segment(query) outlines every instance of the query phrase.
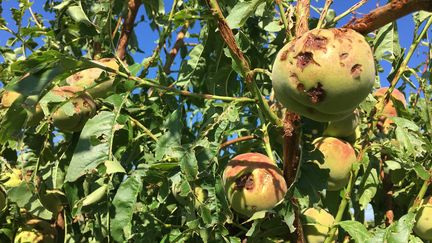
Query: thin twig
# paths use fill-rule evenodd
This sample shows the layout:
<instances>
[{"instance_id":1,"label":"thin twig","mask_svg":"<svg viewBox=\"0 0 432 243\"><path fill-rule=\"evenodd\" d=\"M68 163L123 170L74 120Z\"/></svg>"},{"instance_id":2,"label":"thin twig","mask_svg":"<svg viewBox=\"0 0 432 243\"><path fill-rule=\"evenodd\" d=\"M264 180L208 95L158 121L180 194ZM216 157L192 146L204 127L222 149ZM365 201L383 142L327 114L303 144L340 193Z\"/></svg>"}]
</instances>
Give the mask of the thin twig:
<instances>
[{"instance_id":1,"label":"thin twig","mask_svg":"<svg viewBox=\"0 0 432 243\"><path fill-rule=\"evenodd\" d=\"M120 59L123 60L125 59L126 51L128 43L128 41L133 29L135 20L138 10L141 5L141 0L129 0L128 5L128 12L127 16L124 20L124 24L123 24L120 37L119 42L117 49L117 54Z\"/></svg>"},{"instance_id":2,"label":"thin twig","mask_svg":"<svg viewBox=\"0 0 432 243\"><path fill-rule=\"evenodd\" d=\"M220 145L220 147L221 149L229 146L233 144L254 139L258 138L254 135L247 135L249 136L244 136L233 139L225 142Z\"/></svg>"},{"instance_id":3,"label":"thin twig","mask_svg":"<svg viewBox=\"0 0 432 243\"><path fill-rule=\"evenodd\" d=\"M32 10L31 6L30 8L29 6L29 10L32 17L35 23L39 28L43 29L43 26L42 26L37 18L37 17Z\"/></svg>"},{"instance_id":4,"label":"thin twig","mask_svg":"<svg viewBox=\"0 0 432 243\"><path fill-rule=\"evenodd\" d=\"M281 1L283 0L275 0L276 4L277 4L279 9L279 13L285 28L286 33L288 38L286 39L291 40L292 38L291 29L290 31L288 20L287 20L284 8L282 3Z\"/></svg>"},{"instance_id":5,"label":"thin twig","mask_svg":"<svg viewBox=\"0 0 432 243\"><path fill-rule=\"evenodd\" d=\"M344 12L341 14L335 17L333 21L335 23L337 22L344 17L351 13L352 13L366 3L369 0L362 0L358 2L352 6Z\"/></svg>"},{"instance_id":6,"label":"thin twig","mask_svg":"<svg viewBox=\"0 0 432 243\"><path fill-rule=\"evenodd\" d=\"M390 86L385 94L383 99L380 99L379 103L376 105L382 109L375 113L380 114L384 108L385 104L387 104L390 100L391 95L397 84L402 74L406 71L408 63L417 47L420 42L427 32L429 28L432 24L432 17L429 17L429 18L423 29L419 35L414 41L411 45L407 54L397 71L391 82Z\"/></svg>"},{"instance_id":7,"label":"thin twig","mask_svg":"<svg viewBox=\"0 0 432 243\"><path fill-rule=\"evenodd\" d=\"M330 6L333 2L333 0L326 0L324 7L322 11L318 22L316 28L319 29L322 27L324 20L327 14L328 10Z\"/></svg>"},{"instance_id":8,"label":"thin twig","mask_svg":"<svg viewBox=\"0 0 432 243\"><path fill-rule=\"evenodd\" d=\"M158 141L158 138L147 128L141 123L137 120L134 118L130 116L129 117L133 123L134 123L139 127L151 138L156 142Z\"/></svg>"}]
</instances>

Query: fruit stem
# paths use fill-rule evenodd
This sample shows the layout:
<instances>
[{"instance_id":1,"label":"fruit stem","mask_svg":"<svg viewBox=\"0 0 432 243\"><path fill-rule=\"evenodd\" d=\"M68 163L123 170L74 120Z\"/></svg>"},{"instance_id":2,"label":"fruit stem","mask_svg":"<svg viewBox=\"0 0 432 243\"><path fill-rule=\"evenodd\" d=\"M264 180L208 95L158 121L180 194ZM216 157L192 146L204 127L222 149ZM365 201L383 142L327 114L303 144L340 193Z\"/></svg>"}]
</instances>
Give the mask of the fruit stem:
<instances>
[{"instance_id":1,"label":"fruit stem","mask_svg":"<svg viewBox=\"0 0 432 243\"><path fill-rule=\"evenodd\" d=\"M422 186L417 196L414 201L412 206L409 208L408 212L412 212L416 210L418 206L420 206L421 201L423 198L428 188L432 181L432 177L431 175L429 179L424 181ZM432 171L431 172L432 174Z\"/></svg>"},{"instance_id":2,"label":"fruit stem","mask_svg":"<svg viewBox=\"0 0 432 243\"><path fill-rule=\"evenodd\" d=\"M324 243L328 243L333 242L338 227L338 223L342 220L343 215L347 206L351 196L351 192L354 186L355 179L357 178L358 173L360 166L359 167L351 172L349 182L345 190L344 195L339 206L334 222L324 242Z\"/></svg>"},{"instance_id":3,"label":"fruit stem","mask_svg":"<svg viewBox=\"0 0 432 243\"><path fill-rule=\"evenodd\" d=\"M141 123L137 120L131 116L129 116L129 117L133 123L134 123L139 127L151 138L156 142L158 141L158 138L147 128Z\"/></svg>"},{"instance_id":4,"label":"fruit stem","mask_svg":"<svg viewBox=\"0 0 432 243\"><path fill-rule=\"evenodd\" d=\"M323 23L326 16L329 8L330 6L333 2L333 0L326 0L325 4L320 16L319 20L317 24L316 29L318 29L322 28Z\"/></svg>"}]
</instances>

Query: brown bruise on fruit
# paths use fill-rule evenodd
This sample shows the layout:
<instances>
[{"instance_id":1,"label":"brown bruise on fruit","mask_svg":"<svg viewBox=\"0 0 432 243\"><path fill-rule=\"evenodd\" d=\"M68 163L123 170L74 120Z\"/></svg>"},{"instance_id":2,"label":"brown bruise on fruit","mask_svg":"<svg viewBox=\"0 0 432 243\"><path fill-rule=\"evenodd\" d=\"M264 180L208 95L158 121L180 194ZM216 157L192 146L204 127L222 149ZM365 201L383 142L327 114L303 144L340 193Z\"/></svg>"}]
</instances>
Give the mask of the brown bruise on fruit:
<instances>
[{"instance_id":1,"label":"brown bruise on fruit","mask_svg":"<svg viewBox=\"0 0 432 243\"><path fill-rule=\"evenodd\" d=\"M314 61L313 57L313 53L311 52L301 52L296 56L297 62L297 67L298 67L303 71L310 63L315 64L319 66L321 66L316 62Z\"/></svg>"},{"instance_id":2,"label":"brown bruise on fruit","mask_svg":"<svg viewBox=\"0 0 432 243\"><path fill-rule=\"evenodd\" d=\"M323 86L319 81L317 84L317 87L314 87L308 90L307 93L307 94L310 98L312 103L315 104L316 104L323 101L325 98L326 94L324 88L323 90Z\"/></svg>"},{"instance_id":3,"label":"brown bruise on fruit","mask_svg":"<svg viewBox=\"0 0 432 243\"><path fill-rule=\"evenodd\" d=\"M252 190L254 187L254 181L252 173L248 173L246 174L241 176L235 180L235 190L243 190L241 189Z\"/></svg>"},{"instance_id":4,"label":"brown bruise on fruit","mask_svg":"<svg viewBox=\"0 0 432 243\"><path fill-rule=\"evenodd\" d=\"M282 52L280 59L281 61L285 61L286 60L288 55L288 51L286 50Z\"/></svg>"},{"instance_id":5,"label":"brown bruise on fruit","mask_svg":"<svg viewBox=\"0 0 432 243\"><path fill-rule=\"evenodd\" d=\"M343 38L348 31L347 29L342 28L338 29L334 28L330 30L333 32L335 39L337 39L341 42L342 41L341 38Z\"/></svg>"},{"instance_id":6,"label":"brown bruise on fruit","mask_svg":"<svg viewBox=\"0 0 432 243\"><path fill-rule=\"evenodd\" d=\"M356 79L360 78L360 76L363 70L362 69L362 65L360 64L354 64L356 65L352 66L351 70L351 74L354 79Z\"/></svg>"},{"instance_id":7,"label":"brown bruise on fruit","mask_svg":"<svg viewBox=\"0 0 432 243\"><path fill-rule=\"evenodd\" d=\"M283 199L287 190L287 186L281 171L270 158L262 154L256 153L244 153L236 156L230 160L223 173L223 181L226 194L231 206L234 210L242 215L250 216L255 212L261 210L271 209Z\"/></svg>"},{"instance_id":8,"label":"brown bruise on fruit","mask_svg":"<svg viewBox=\"0 0 432 243\"><path fill-rule=\"evenodd\" d=\"M326 46L328 42L328 39L325 37L317 35L311 34L309 34L306 39L304 46L305 49L316 50L322 50L325 54L327 51L327 50Z\"/></svg>"}]
</instances>

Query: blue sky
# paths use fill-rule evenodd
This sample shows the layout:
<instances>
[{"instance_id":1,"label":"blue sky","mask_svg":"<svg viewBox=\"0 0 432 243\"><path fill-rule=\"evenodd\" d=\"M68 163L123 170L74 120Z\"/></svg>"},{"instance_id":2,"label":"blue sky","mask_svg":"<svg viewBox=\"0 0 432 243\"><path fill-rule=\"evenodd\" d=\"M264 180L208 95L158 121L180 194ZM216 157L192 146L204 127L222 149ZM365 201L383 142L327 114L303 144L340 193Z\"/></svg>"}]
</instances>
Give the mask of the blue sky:
<instances>
[{"instance_id":1,"label":"blue sky","mask_svg":"<svg viewBox=\"0 0 432 243\"><path fill-rule=\"evenodd\" d=\"M146 15L146 21L137 26L140 49L144 51L144 53L137 53L133 55L135 61L140 62L147 57L151 55L158 39L158 35L157 32L153 32L148 25L148 20ZM413 35L412 31L414 27L414 23L412 19L412 14L397 20L400 37L400 43L402 47L408 48L411 43L412 43ZM3 10L3 15L6 19L10 29L16 30L16 26L14 26L14 22L11 18L10 8L18 6L18 1L7 0L2 2ZM340 14L358 1L359 0L347 0L343 1L334 1L332 7L336 12L336 14ZM357 17L367 13L376 7L378 4L383 5L387 1L381 1L371 0L356 11ZM54 18L53 14L46 13L43 9L43 5L45 1L35 1L33 5L33 11L42 14L44 17L44 23L48 25L48 20ZM425 55L426 48L419 48L411 59L410 64L411 66L415 66L425 60L426 56ZM379 64L384 68L384 72L380 74L382 86L387 86L388 84L386 78L390 71L391 67L390 63L383 61ZM11 36L8 32L3 31L0 35L0 45L5 47L7 40ZM339 22L338 26L341 26L349 21L354 15L348 15ZM165 0L165 9L167 13L170 11L172 0ZM312 5L315 6L320 7L324 6L324 0L314 1L312 0ZM178 69L180 61L177 57L172 69L177 71ZM195 25L195 28L190 31L198 34L199 30L199 25ZM141 7L138 16L145 13L143 7ZM150 77L155 77L156 74L154 70L150 73ZM27 11L24 21L26 22L30 15ZM311 13L314 17L318 16L316 12L312 10ZM162 54L161 57L164 59L166 55ZM175 40L175 33L173 37Z\"/></svg>"}]
</instances>

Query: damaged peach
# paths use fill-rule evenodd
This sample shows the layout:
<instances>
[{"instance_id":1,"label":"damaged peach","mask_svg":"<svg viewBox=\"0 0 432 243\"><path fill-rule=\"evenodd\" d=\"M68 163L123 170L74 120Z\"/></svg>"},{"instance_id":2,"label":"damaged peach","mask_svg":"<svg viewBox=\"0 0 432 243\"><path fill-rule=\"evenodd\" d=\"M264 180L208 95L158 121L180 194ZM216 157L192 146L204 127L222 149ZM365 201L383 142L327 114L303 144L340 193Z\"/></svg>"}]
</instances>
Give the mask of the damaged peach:
<instances>
[{"instance_id":1,"label":"damaged peach","mask_svg":"<svg viewBox=\"0 0 432 243\"><path fill-rule=\"evenodd\" d=\"M96 110L96 105L94 101L91 96L84 92L80 93L80 89L76 87L68 86L64 86L62 87L56 87L50 91L52 95L57 96L64 101L56 109L52 114L53 124L61 130L66 131L73 132L80 131L83 127L89 118L94 117Z\"/></svg>"},{"instance_id":2,"label":"damaged peach","mask_svg":"<svg viewBox=\"0 0 432 243\"><path fill-rule=\"evenodd\" d=\"M280 169L267 156L257 153L245 153L234 157L228 164L223 173L223 180L227 197L233 209L242 215L249 216L258 211L267 210L272 208L282 201L287 191L287 186Z\"/></svg>"},{"instance_id":3,"label":"damaged peach","mask_svg":"<svg viewBox=\"0 0 432 243\"><path fill-rule=\"evenodd\" d=\"M370 47L362 35L350 29L315 29L306 33L299 38L287 44L280 50L273 66L272 81L275 92L275 97L289 110L317 121L330 121L339 120L350 115L360 102L364 100L371 91L375 80L375 63Z\"/></svg>"},{"instance_id":4,"label":"damaged peach","mask_svg":"<svg viewBox=\"0 0 432 243\"><path fill-rule=\"evenodd\" d=\"M112 74L108 75L108 80L106 80L99 82L98 81L101 76L104 72L104 70L99 68L89 68L91 69L86 69L78 72L72 75L65 80L69 85L80 88L81 90L85 90L94 98L103 98L107 97L113 85L114 79L114 75ZM94 62L115 70L119 70L119 66L115 58L103 58Z\"/></svg>"}]
</instances>

